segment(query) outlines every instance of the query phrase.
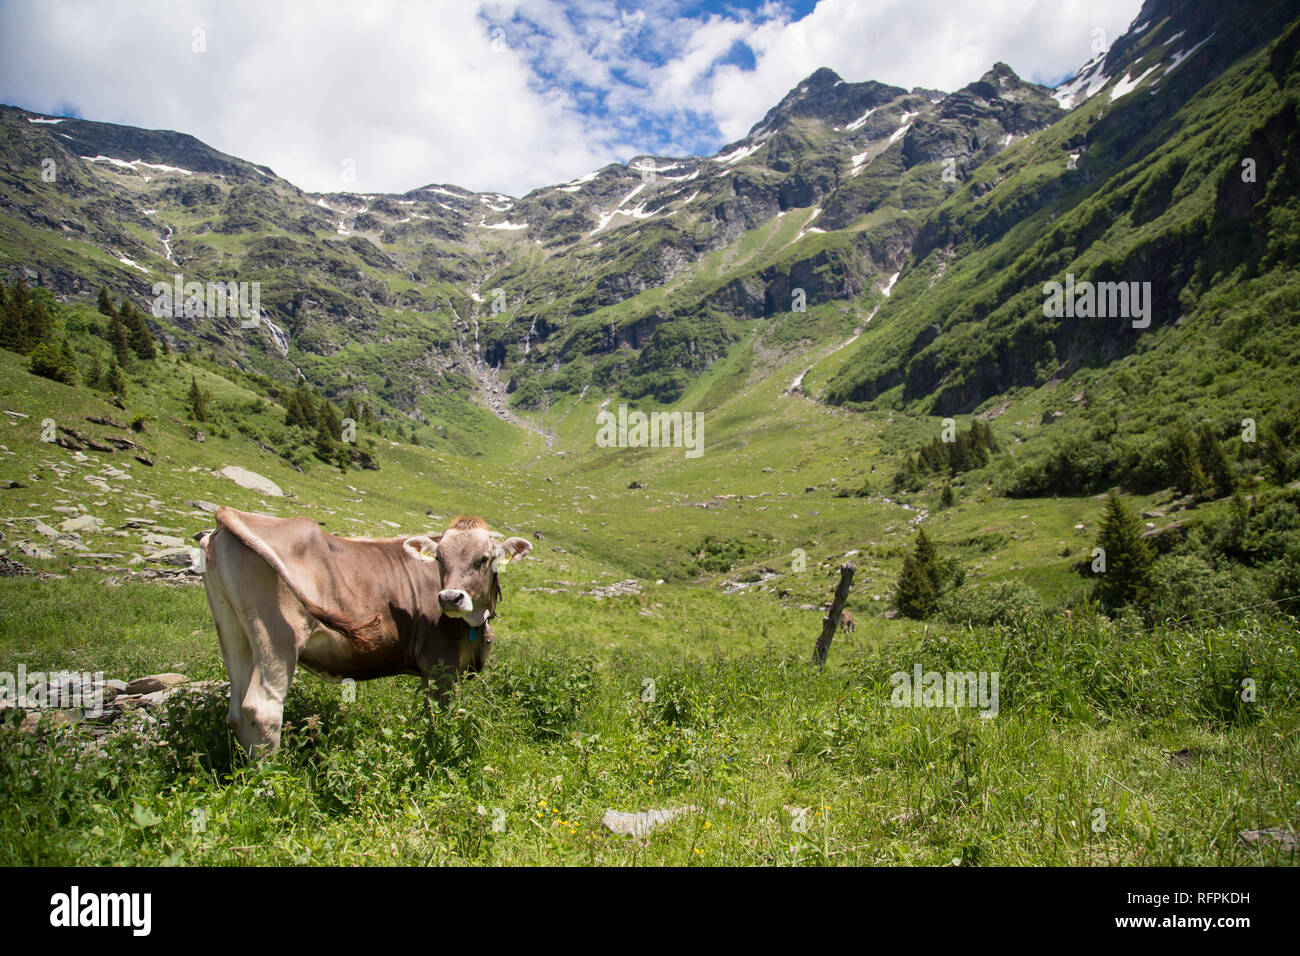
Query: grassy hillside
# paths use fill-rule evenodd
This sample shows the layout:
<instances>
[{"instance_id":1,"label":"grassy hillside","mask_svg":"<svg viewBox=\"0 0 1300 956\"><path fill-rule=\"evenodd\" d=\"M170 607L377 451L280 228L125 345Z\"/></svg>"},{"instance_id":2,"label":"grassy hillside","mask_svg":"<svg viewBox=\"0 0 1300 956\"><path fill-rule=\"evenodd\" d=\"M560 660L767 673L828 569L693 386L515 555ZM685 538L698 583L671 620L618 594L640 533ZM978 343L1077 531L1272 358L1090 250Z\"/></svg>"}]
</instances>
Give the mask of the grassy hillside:
<instances>
[{"instance_id":1,"label":"grassy hillside","mask_svg":"<svg viewBox=\"0 0 1300 956\"><path fill-rule=\"evenodd\" d=\"M100 393L31 375L22 356L0 351L0 453L4 530L8 556L59 578L0 577L0 655L12 668L92 670L126 678L167 670L216 681L225 676L202 590L125 579L141 546L131 520L146 517L184 537L212 525L200 499L284 515L307 514L338 533L386 535L435 529L460 510L480 514L499 530L541 535L533 557L506 572L496 663L429 720L413 678L363 683L353 704L306 672L294 682L283 751L256 768L232 754L220 689L169 707L147 737L116 734L98 757L83 753L80 731L0 732L0 769L9 798L0 812L6 863L623 863L1224 864L1288 862L1276 849L1239 842L1238 830L1295 826L1296 629L1293 616L1209 618L1189 627L1146 626L1138 616L1097 617L1073 564L1088 555L1103 503L1095 498L1007 499L969 474L954 505L938 509L932 485L899 498L890 488L897 465L940 426L927 418L826 408L785 389L826 347L774 353L756 323L740 328L741 346L692 382L679 407L704 413L704 455L688 460L681 449L601 449L594 443L601 392L558 402L535 421L554 431L554 443L500 422L472 436L473 452L376 439L379 471L339 468L307 457L302 474L244 433L282 420L281 406L203 363L168 356L137 367L122 411ZM1005 581L1028 583L1042 598L1041 610L1003 626L970 628L884 616L920 510L941 551L966 567L969 588ZM921 669L999 672L998 717L962 710L890 707L891 673ZM142 415L149 467L121 453L75 452L39 440L44 417L99 438L117 431L86 420ZM821 612L846 557L859 567L850 601L859 629L837 636L823 674L809 664ZM106 522L82 538L94 559L53 544L53 560L30 559L14 547L65 515L54 508L85 510ZM603 811L699 806L642 843L604 832ZM214 473L233 463L269 476L293 498L259 496ZM216 416L196 442L184 403L191 378L211 394ZM1032 431L1033 396L992 424L1004 446ZM598 598L595 589L632 579L632 593ZM1238 704L1242 678L1256 680L1258 700ZM991 476L1014 459L1010 450L989 466ZM1221 512L1226 503L1203 503L1193 514ZM1165 494L1133 500L1154 508Z\"/></svg>"}]
</instances>

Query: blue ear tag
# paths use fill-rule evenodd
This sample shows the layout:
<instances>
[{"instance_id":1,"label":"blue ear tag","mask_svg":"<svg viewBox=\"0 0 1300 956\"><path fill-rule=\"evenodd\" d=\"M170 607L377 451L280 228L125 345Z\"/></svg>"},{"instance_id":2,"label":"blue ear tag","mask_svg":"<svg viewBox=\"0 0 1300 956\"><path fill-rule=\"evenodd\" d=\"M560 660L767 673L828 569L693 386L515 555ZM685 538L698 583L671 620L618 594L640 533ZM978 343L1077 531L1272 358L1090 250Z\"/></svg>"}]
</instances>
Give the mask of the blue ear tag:
<instances>
[{"instance_id":1,"label":"blue ear tag","mask_svg":"<svg viewBox=\"0 0 1300 956\"><path fill-rule=\"evenodd\" d=\"M470 642L475 642L478 638L478 628L474 626L469 626L468 630L469 632L469 638Z\"/></svg>"}]
</instances>

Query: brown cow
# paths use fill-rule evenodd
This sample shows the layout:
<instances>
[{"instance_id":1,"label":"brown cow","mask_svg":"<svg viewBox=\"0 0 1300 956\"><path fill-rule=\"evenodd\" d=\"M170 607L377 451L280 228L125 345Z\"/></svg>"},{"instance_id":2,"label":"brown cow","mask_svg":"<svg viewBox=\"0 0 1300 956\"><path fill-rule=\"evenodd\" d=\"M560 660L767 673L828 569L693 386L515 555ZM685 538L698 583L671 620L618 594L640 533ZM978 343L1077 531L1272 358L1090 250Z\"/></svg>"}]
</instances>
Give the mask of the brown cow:
<instances>
[{"instance_id":1,"label":"brown cow","mask_svg":"<svg viewBox=\"0 0 1300 956\"><path fill-rule=\"evenodd\" d=\"M228 721L251 756L272 753L279 745L284 701L298 663L330 681L359 680L402 674L437 676L445 694L454 675L482 668L490 653L494 636L487 622L499 600L498 567L531 552L531 543L519 536L501 540L478 518L458 516L445 532L392 539L351 539L330 535L308 518L281 519L221 508L215 514L220 527L202 538L205 561L204 584L232 686Z\"/></svg>"},{"instance_id":2,"label":"brown cow","mask_svg":"<svg viewBox=\"0 0 1300 956\"><path fill-rule=\"evenodd\" d=\"M841 611L839 626L841 632L850 633L854 631L856 626L850 611L846 608Z\"/></svg>"}]
</instances>

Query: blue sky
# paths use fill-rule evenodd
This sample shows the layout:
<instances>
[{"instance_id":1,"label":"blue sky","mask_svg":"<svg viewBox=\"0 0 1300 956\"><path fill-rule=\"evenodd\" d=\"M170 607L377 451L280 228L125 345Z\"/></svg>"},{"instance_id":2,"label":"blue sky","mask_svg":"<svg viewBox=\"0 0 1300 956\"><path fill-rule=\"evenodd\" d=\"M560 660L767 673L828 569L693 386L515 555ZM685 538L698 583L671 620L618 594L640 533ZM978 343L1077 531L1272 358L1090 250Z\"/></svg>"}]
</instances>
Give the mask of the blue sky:
<instances>
[{"instance_id":1,"label":"blue sky","mask_svg":"<svg viewBox=\"0 0 1300 956\"><path fill-rule=\"evenodd\" d=\"M0 101L39 111L190 133L219 149L271 167L304 189L398 192L436 181L515 195L641 155L710 154L743 135L798 82L824 65L848 79L953 90L974 80L1000 59L1033 81L1055 84L1120 35L1137 14L1140 0L987 0L975 8L940 0L640 0L432 0L428 2L325 0L124 0L8 0L0 4Z\"/></svg>"}]
</instances>

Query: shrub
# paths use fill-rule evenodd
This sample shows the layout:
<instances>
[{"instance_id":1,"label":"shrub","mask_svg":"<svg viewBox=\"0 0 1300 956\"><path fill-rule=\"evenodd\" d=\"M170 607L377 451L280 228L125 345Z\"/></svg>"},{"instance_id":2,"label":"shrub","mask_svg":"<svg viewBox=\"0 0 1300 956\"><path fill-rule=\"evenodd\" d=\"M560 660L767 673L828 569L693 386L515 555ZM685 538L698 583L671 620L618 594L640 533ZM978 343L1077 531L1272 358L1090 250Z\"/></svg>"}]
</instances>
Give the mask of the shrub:
<instances>
[{"instance_id":1,"label":"shrub","mask_svg":"<svg viewBox=\"0 0 1300 956\"><path fill-rule=\"evenodd\" d=\"M999 625L1013 626L1023 624L1043 613L1044 607L1042 600L1033 588L1019 581L1007 581L959 588L949 593L938 605L938 614L941 620L954 625L984 627Z\"/></svg>"}]
</instances>

